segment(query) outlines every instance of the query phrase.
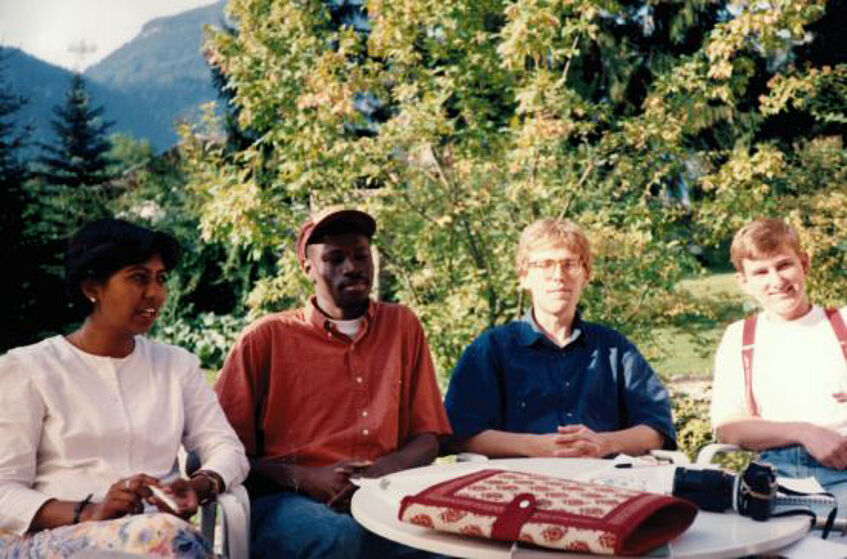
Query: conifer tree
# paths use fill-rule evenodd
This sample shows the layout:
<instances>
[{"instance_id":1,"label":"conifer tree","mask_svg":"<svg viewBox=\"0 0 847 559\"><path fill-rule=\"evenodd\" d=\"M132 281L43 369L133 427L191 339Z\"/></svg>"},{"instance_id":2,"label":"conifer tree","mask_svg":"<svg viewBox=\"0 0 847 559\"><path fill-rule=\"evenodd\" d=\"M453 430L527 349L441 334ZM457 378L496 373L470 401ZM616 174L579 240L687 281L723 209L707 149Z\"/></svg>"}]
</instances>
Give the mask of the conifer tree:
<instances>
[{"instance_id":1,"label":"conifer tree","mask_svg":"<svg viewBox=\"0 0 847 559\"><path fill-rule=\"evenodd\" d=\"M112 173L108 153L112 145L106 134L113 123L102 120L103 107L95 105L82 77L76 74L62 104L53 108L55 117L51 122L55 137L52 144L39 143L41 154L26 187L30 197L25 233L28 244L28 257L32 263L28 289L31 296L27 298L28 310L20 315L16 322L22 343L30 343L49 335L62 331L73 318L64 295L62 271L63 254L68 237L85 222L109 215L108 201L111 194L108 189Z\"/></svg>"},{"instance_id":2,"label":"conifer tree","mask_svg":"<svg viewBox=\"0 0 847 559\"><path fill-rule=\"evenodd\" d=\"M57 118L51 121L51 125L56 135L55 145L41 144L45 154L39 159L45 167L43 176L50 184L65 185L74 188L84 185L99 185L110 178L108 172L109 162L107 154L110 148L107 132L115 122L102 120L103 106L95 106L81 75L75 74L63 105L54 107L53 112Z\"/></svg>"},{"instance_id":3,"label":"conifer tree","mask_svg":"<svg viewBox=\"0 0 847 559\"><path fill-rule=\"evenodd\" d=\"M16 113L26 104L26 100L13 92L11 86L5 78L4 58L0 55L0 238L10 241L12 236L16 241L20 233L22 216L25 203L22 184L26 178L26 169L20 155L25 145L30 130L16 121Z\"/></svg>"},{"instance_id":4,"label":"conifer tree","mask_svg":"<svg viewBox=\"0 0 847 559\"><path fill-rule=\"evenodd\" d=\"M21 326L31 323L31 304L33 297L33 276L38 266L25 234L25 215L28 205L25 182L29 176L23 154L31 129L19 121L19 110L26 105L26 99L14 92L11 84L5 77L6 68L4 55L0 49L0 236L5 246L4 256L15 266L9 266L0 277L0 289L4 295L0 307L0 311L8 323L16 326L7 329L0 342L0 351L30 341L25 332L31 328Z\"/></svg>"}]
</instances>

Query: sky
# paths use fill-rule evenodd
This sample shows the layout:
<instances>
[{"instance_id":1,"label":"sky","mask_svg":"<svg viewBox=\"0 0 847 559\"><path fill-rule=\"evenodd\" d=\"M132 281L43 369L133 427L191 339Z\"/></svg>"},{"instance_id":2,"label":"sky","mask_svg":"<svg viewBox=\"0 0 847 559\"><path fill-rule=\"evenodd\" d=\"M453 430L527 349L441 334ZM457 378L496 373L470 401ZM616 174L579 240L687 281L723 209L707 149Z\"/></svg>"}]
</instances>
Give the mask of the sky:
<instances>
[{"instance_id":1,"label":"sky","mask_svg":"<svg viewBox=\"0 0 847 559\"><path fill-rule=\"evenodd\" d=\"M216 0L0 0L0 44L19 48L40 59L68 69L81 71L100 60L136 36L145 22L158 17L176 14L196 7L212 4ZM74 53L69 48L85 44L86 50L95 49L83 54Z\"/></svg>"}]
</instances>

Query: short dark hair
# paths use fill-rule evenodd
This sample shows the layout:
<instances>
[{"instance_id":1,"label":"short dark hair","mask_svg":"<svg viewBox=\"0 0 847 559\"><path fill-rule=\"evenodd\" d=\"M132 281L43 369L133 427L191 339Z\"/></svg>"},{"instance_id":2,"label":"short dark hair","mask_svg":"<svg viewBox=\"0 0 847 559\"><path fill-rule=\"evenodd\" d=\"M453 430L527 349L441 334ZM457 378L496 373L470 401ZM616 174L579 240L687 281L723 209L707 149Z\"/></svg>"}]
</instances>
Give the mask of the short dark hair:
<instances>
[{"instance_id":1,"label":"short dark hair","mask_svg":"<svg viewBox=\"0 0 847 559\"><path fill-rule=\"evenodd\" d=\"M93 305L83 294L81 288L82 283L90 279L102 284L116 272L128 266L145 262L155 255L160 255L166 270L172 270L180 261L180 247L178 241L169 234L148 229L120 219L106 218L90 222L81 227L71 238L68 244L65 256L65 269L66 283L72 306L85 315L91 312Z\"/></svg>"}]
</instances>

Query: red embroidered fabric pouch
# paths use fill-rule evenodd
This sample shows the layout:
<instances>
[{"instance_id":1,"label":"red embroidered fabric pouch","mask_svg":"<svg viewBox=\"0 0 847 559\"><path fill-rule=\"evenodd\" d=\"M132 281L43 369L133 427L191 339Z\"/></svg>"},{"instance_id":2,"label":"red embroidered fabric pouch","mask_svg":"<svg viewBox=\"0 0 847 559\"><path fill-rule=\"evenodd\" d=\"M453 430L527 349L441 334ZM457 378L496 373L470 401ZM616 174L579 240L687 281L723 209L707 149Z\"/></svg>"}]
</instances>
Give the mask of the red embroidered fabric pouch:
<instances>
[{"instance_id":1,"label":"red embroidered fabric pouch","mask_svg":"<svg viewBox=\"0 0 847 559\"><path fill-rule=\"evenodd\" d=\"M668 542L682 533L693 523L697 510L693 503L674 497L536 474L492 469L485 469L431 486L415 495L403 497L399 513L399 520L447 532L506 541L519 541L561 550L612 555L640 555Z\"/></svg>"}]
</instances>

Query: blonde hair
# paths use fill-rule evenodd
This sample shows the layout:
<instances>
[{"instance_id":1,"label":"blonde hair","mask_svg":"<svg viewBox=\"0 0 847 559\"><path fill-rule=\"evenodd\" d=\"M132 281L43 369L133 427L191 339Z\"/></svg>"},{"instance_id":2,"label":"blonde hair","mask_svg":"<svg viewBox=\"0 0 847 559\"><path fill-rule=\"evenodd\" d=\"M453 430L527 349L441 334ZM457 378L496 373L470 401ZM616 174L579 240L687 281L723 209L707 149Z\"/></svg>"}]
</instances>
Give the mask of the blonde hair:
<instances>
[{"instance_id":1,"label":"blonde hair","mask_svg":"<svg viewBox=\"0 0 847 559\"><path fill-rule=\"evenodd\" d=\"M519 275L523 275L526 271L530 253L536 249L548 247L564 247L577 254L586 271L586 276L590 275L592 264L592 257L588 240L581 228L568 220L546 218L538 220L526 227L522 232L519 239L516 254L516 267Z\"/></svg>"},{"instance_id":2,"label":"blonde hair","mask_svg":"<svg viewBox=\"0 0 847 559\"><path fill-rule=\"evenodd\" d=\"M801 248L799 237L795 229L778 218L758 218L740 229L734 237L730 250L730 259L738 272L743 273L743 259L762 259L772 257L783 249L788 248L792 250L800 257L805 256L805 251Z\"/></svg>"}]
</instances>

